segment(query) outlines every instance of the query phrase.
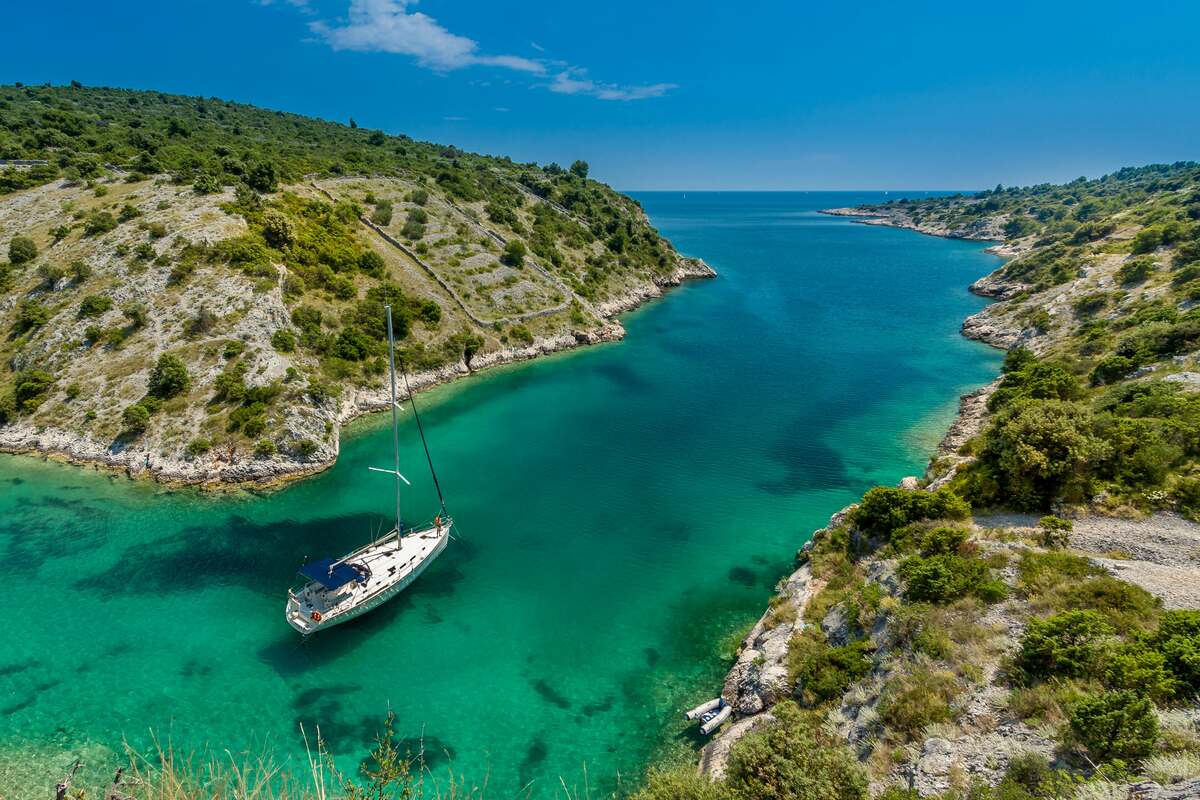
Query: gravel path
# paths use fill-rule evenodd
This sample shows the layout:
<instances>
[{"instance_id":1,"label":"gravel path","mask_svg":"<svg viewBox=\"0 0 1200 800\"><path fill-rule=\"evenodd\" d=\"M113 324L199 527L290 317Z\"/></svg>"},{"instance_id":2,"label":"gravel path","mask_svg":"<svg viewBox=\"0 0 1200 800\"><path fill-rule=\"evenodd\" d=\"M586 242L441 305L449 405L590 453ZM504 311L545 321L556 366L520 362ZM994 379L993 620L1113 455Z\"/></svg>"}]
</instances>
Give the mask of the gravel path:
<instances>
[{"instance_id":1,"label":"gravel path","mask_svg":"<svg viewBox=\"0 0 1200 800\"><path fill-rule=\"evenodd\" d=\"M1200 608L1200 525L1172 513L1158 513L1147 518L1127 519L1093 516L1075 520L1069 543L1073 549L1086 553L1120 579L1136 584L1163 599L1166 609ZM976 517L976 523L983 527L1030 528L1037 526L1037 516L1013 513Z\"/></svg>"}]
</instances>

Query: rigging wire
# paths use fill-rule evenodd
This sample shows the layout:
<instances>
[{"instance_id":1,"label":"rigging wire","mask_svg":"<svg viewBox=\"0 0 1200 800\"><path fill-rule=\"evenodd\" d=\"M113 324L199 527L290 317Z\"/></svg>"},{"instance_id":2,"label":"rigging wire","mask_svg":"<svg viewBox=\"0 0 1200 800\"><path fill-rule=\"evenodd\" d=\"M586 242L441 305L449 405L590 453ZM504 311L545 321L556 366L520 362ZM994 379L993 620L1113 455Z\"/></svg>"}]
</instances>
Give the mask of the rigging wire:
<instances>
[{"instance_id":1,"label":"rigging wire","mask_svg":"<svg viewBox=\"0 0 1200 800\"><path fill-rule=\"evenodd\" d=\"M405 389L409 399L427 460L431 475L438 497L442 513L448 515L443 495L433 463L415 401L407 376L407 371L402 369L401 373L404 379Z\"/></svg>"}]
</instances>

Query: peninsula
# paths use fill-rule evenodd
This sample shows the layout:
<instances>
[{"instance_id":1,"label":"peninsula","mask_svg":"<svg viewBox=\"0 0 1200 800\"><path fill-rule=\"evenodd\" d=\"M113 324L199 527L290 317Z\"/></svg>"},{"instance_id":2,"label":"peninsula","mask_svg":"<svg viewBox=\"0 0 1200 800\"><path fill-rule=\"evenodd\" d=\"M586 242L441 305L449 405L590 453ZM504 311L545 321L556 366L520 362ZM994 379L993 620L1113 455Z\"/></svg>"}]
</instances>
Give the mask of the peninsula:
<instances>
[{"instance_id":1,"label":"peninsula","mask_svg":"<svg viewBox=\"0 0 1200 800\"><path fill-rule=\"evenodd\" d=\"M212 99L124 89L0 86L0 192L0 329L0 450L48 454L174 484L267 484L320 471L336 461L340 427L360 414L387 407L383 306L396 308L401 363L414 392L496 365L624 336L616 316L686 280L715 275L703 261L683 257L652 227L637 202L588 177L588 165L522 164L374 131Z\"/></svg>"}]
</instances>

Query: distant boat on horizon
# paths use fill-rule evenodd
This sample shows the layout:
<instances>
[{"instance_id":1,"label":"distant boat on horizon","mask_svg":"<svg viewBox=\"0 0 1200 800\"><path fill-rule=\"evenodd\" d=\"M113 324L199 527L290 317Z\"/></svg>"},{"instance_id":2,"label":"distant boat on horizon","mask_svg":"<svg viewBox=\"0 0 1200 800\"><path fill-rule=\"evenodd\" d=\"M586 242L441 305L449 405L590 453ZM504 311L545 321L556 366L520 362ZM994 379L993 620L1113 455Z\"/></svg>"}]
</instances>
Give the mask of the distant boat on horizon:
<instances>
[{"instance_id":1,"label":"distant boat on horizon","mask_svg":"<svg viewBox=\"0 0 1200 800\"><path fill-rule=\"evenodd\" d=\"M299 574L308 580L296 591L289 590L285 610L285 619L295 630L307 636L315 632L353 619L378 607L403 591L446 549L454 523L447 513L411 391L409 396L442 510L426 528L415 526L406 530L402 522L400 502L400 483L411 484L399 471L399 462L395 359L391 307L387 305L386 314L390 367L393 446L393 469L368 468L393 475L395 483L395 525L387 534L338 559L326 558L309 562L299 569Z\"/></svg>"}]
</instances>

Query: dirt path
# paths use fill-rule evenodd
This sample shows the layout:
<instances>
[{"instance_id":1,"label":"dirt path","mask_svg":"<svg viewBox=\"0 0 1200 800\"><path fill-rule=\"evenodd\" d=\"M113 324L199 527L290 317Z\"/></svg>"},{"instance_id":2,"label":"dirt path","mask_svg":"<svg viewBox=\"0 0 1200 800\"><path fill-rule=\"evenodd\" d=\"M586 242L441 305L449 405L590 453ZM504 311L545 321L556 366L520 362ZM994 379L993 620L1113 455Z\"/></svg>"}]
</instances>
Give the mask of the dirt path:
<instances>
[{"instance_id":1,"label":"dirt path","mask_svg":"<svg viewBox=\"0 0 1200 800\"><path fill-rule=\"evenodd\" d=\"M1176 514L1163 512L1142 519L1131 519L1091 516L1075 520L1069 543L1072 548L1087 554L1117 577L1140 586L1161 598L1168 609L1200 608L1200 525ZM1037 515L998 514L978 517L975 522L983 527L1037 527Z\"/></svg>"}]
</instances>

